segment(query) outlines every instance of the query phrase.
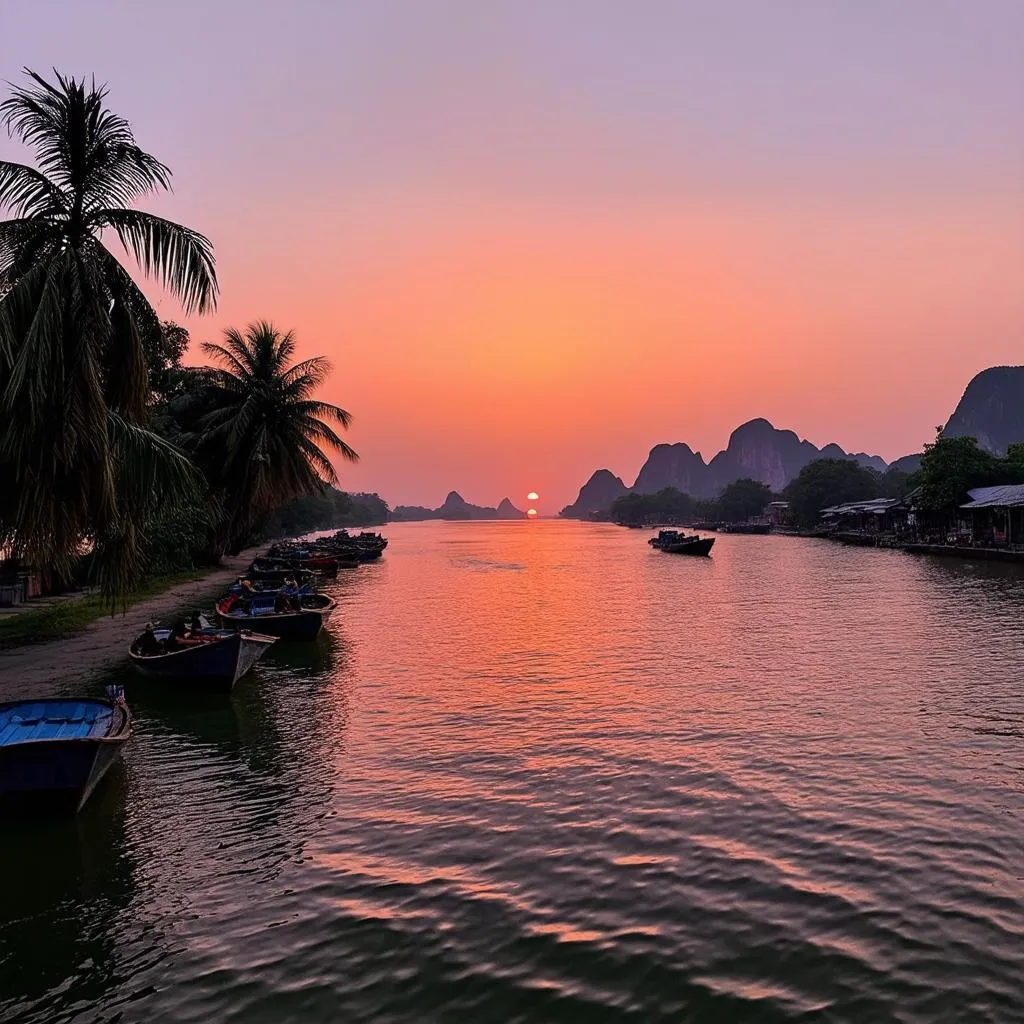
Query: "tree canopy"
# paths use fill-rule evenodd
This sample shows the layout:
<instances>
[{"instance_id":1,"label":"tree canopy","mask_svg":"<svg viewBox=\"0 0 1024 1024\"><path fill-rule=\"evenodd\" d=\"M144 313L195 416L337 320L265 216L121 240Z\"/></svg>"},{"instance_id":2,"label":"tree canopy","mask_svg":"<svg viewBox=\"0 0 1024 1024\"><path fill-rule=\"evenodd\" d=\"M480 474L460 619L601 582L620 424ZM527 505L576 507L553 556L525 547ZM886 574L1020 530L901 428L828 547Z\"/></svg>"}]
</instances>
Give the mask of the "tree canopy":
<instances>
[{"instance_id":1,"label":"tree canopy","mask_svg":"<svg viewBox=\"0 0 1024 1024\"><path fill-rule=\"evenodd\" d=\"M1000 483L1012 483L1024 478L1024 463L1021 459L1021 446L1011 444L1007 459L1002 460L981 448L974 437L944 437L940 430L935 441L925 446L920 468L914 476L913 481L921 490L916 502L923 511L935 513L951 511L966 501L969 489Z\"/></svg>"},{"instance_id":2,"label":"tree canopy","mask_svg":"<svg viewBox=\"0 0 1024 1024\"><path fill-rule=\"evenodd\" d=\"M818 459L808 463L783 491L783 497L789 502L791 519L799 526L810 527L816 523L823 508L847 502L867 500L879 496L881 489L881 473L862 466L850 459Z\"/></svg>"},{"instance_id":3,"label":"tree canopy","mask_svg":"<svg viewBox=\"0 0 1024 1024\"><path fill-rule=\"evenodd\" d=\"M690 496L672 487L667 487L654 494L645 494L631 492L618 498L611 506L610 517L613 521L622 525L640 526L649 523L677 523L692 516L695 503Z\"/></svg>"},{"instance_id":4,"label":"tree canopy","mask_svg":"<svg viewBox=\"0 0 1024 1024\"><path fill-rule=\"evenodd\" d=\"M170 188L171 170L137 145L129 123L106 107L106 87L56 74L54 83L28 70L29 83L0 104L0 121L9 134L34 153L36 166L0 160L0 206L11 215L0 223L0 465L8 484L0 495L0 540L17 553L66 576L83 543L92 542L97 575L109 594L121 590L141 571L144 545L137 526L149 506L186 497L195 482L188 463L173 447L147 429L147 350L161 334L157 316L125 265L106 244L113 235L146 275L154 278L192 314L213 310L218 292L212 246L201 233L135 208L139 199Z\"/></svg>"},{"instance_id":5,"label":"tree canopy","mask_svg":"<svg viewBox=\"0 0 1024 1024\"><path fill-rule=\"evenodd\" d=\"M753 479L743 478L731 483L724 488L714 503L714 515L718 520L729 523L738 523L750 520L762 515L765 509L774 496L769 486Z\"/></svg>"},{"instance_id":6,"label":"tree canopy","mask_svg":"<svg viewBox=\"0 0 1024 1024\"><path fill-rule=\"evenodd\" d=\"M203 351L221 366L207 368L191 406L196 425L183 437L225 510L224 522L226 550L237 551L270 512L296 497L321 493L326 485L338 482L336 472L325 450L352 462L359 458L330 425L348 428L351 418L346 410L312 397L329 373L329 363L320 356L293 363L295 340L293 333L282 333L267 321L251 323L244 333L232 328L225 331L223 344L204 343Z\"/></svg>"}]
</instances>

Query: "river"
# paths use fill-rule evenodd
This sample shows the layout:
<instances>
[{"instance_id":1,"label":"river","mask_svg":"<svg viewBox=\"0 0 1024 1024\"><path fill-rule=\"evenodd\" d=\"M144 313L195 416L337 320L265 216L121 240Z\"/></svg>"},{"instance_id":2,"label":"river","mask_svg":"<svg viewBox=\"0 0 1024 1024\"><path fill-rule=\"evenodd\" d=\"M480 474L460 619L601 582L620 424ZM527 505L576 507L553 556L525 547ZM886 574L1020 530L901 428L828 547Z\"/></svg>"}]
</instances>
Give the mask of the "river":
<instances>
[{"instance_id":1,"label":"river","mask_svg":"<svg viewBox=\"0 0 1024 1024\"><path fill-rule=\"evenodd\" d=\"M137 726L123 763L76 821L1 826L0 1019L7 1021L329 1022L372 1021L1012 1022L1024 1019L1024 574L1019 567L941 560L785 537L719 536L709 560L663 555L648 548L646 533L602 525L544 522L396 524L385 557L333 583L339 612L317 645L277 647L229 698L179 694L121 673Z\"/></svg>"}]
</instances>

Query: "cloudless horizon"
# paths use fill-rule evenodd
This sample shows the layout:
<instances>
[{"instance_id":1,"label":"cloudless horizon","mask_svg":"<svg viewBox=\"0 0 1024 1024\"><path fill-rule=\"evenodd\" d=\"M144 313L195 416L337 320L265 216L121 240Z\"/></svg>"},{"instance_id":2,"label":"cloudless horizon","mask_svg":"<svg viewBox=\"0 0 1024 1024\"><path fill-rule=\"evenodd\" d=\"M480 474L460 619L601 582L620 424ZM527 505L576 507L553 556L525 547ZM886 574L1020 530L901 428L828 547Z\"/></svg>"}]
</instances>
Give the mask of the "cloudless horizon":
<instances>
[{"instance_id":1,"label":"cloudless horizon","mask_svg":"<svg viewBox=\"0 0 1024 1024\"><path fill-rule=\"evenodd\" d=\"M160 316L187 324L196 343L261 317L296 332L300 355L326 354L336 368L322 395L354 413L349 439L363 461L339 468L344 489L377 491L392 504L438 505L452 488L474 503L494 505L503 497L552 515L602 466L631 483L654 443L684 441L711 459L739 423L760 416L813 442L895 458L920 449L950 413L972 375L991 365L1024 363L1024 6L1014 0L881 0L592 3L525 3L442 0L275 4L237 0L164 6L105 0L18 5L0 0L0 80L18 83L23 65L107 81L110 107L132 120L139 144L172 167L175 193L148 201L149 209L200 230L214 241L222 292L216 314L188 321L168 298L158 301ZM22 161L27 155L3 136L0 153Z\"/></svg>"}]
</instances>

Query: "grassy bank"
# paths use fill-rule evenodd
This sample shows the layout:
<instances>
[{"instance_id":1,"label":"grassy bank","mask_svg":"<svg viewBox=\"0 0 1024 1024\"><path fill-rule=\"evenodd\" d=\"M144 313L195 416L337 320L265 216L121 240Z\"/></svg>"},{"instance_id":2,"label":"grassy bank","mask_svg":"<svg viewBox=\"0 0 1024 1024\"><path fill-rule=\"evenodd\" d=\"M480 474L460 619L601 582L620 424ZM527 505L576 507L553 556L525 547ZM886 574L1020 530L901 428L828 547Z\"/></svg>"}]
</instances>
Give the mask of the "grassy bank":
<instances>
[{"instance_id":1,"label":"grassy bank","mask_svg":"<svg viewBox=\"0 0 1024 1024\"><path fill-rule=\"evenodd\" d=\"M58 639L83 628L95 620L111 615L111 602L96 593L38 608L30 608L0 620L0 650ZM123 603L119 602L112 613L119 616L136 603L154 597L175 586L204 579L210 572L209 568L186 570L153 578L128 595Z\"/></svg>"}]
</instances>

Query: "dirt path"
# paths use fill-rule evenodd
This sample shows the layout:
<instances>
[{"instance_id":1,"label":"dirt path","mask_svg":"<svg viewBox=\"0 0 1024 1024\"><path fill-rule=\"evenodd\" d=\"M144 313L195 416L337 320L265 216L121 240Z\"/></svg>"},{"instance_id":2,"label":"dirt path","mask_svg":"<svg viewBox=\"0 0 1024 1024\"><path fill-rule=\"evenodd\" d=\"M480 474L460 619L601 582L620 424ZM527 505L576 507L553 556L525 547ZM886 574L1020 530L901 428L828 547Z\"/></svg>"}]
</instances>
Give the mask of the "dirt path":
<instances>
[{"instance_id":1,"label":"dirt path","mask_svg":"<svg viewBox=\"0 0 1024 1024\"><path fill-rule=\"evenodd\" d=\"M225 585L246 569L260 549L251 549L236 556L223 558L221 566L200 579L178 585L129 607L126 613L101 618L66 638L0 652L0 699L19 699L27 694L46 696L50 690L65 689L69 682L83 682L101 672L126 662L126 649L147 621L164 618L190 605L208 609Z\"/></svg>"}]
</instances>

